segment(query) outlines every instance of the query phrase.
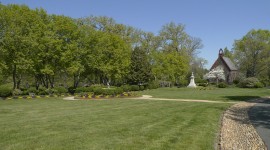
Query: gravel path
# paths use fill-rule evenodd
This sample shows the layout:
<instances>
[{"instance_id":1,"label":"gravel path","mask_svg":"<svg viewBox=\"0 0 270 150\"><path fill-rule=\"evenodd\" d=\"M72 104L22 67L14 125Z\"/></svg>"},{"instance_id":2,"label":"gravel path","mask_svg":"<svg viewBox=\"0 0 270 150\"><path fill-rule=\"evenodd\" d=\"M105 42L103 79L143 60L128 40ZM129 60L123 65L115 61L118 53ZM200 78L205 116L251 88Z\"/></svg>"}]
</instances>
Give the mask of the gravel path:
<instances>
[{"instance_id":1,"label":"gravel path","mask_svg":"<svg viewBox=\"0 0 270 150\"><path fill-rule=\"evenodd\" d=\"M243 102L234 105L229 108L223 115L221 131L220 136L220 142L219 149L224 150L267 150L267 149L264 143L252 125L249 119L248 114L248 110L256 103L247 103Z\"/></svg>"},{"instance_id":2,"label":"gravel path","mask_svg":"<svg viewBox=\"0 0 270 150\"><path fill-rule=\"evenodd\" d=\"M152 96L148 95L142 95L142 97L136 98L130 98L133 99L141 99L150 100L154 100L169 101L175 101L190 102L198 102L213 103L232 103L234 104L238 102L226 102L218 101L202 100L186 99L175 99L159 98L153 98Z\"/></svg>"}]
</instances>

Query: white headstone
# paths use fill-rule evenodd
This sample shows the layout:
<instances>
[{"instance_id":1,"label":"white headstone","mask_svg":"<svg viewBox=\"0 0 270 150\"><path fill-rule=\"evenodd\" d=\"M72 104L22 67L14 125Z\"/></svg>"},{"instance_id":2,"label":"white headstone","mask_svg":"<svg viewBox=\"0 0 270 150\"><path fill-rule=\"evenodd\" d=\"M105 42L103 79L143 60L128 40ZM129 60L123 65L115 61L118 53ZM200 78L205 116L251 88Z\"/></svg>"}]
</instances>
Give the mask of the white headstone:
<instances>
[{"instance_id":1,"label":"white headstone","mask_svg":"<svg viewBox=\"0 0 270 150\"><path fill-rule=\"evenodd\" d=\"M192 74L190 78L190 82L188 86L186 87L195 88L196 88L196 84L195 84L193 72L192 73Z\"/></svg>"}]
</instances>

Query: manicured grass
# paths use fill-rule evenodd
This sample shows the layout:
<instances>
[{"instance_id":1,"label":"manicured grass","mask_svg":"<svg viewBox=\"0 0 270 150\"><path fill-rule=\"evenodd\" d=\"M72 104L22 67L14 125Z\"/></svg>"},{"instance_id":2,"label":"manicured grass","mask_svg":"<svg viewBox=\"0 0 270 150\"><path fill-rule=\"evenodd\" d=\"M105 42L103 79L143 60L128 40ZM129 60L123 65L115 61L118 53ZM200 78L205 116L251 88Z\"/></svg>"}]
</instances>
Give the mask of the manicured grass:
<instances>
[{"instance_id":1,"label":"manicured grass","mask_svg":"<svg viewBox=\"0 0 270 150\"><path fill-rule=\"evenodd\" d=\"M147 95L152 95L153 97L162 98L185 99L191 99L208 100L229 101L244 101L252 99L257 98L268 96L270 96L270 89L262 88L257 89L237 88L205 88L199 87L195 89L191 88L161 88L153 90L147 90L142 92L142 94Z\"/></svg>"},{"instance_id":2,"label":"manicured grass","mask_svg":"<svg viewBox=\"0 0 270 150\"><path fill-rule=\"evenodd\" d=\"M132 100L123 99L119 100L92 100L70 101L52 98L48 99L28 100L0 100L0 148L5 150L14 149L26 150L33 149L41 149L48 150L53 149L57 150L64 149L124 149L193 149L214 149L214 142L218 131L220 115L230 104L195 103L168 101Z\"/></svg>"}]
</instances>

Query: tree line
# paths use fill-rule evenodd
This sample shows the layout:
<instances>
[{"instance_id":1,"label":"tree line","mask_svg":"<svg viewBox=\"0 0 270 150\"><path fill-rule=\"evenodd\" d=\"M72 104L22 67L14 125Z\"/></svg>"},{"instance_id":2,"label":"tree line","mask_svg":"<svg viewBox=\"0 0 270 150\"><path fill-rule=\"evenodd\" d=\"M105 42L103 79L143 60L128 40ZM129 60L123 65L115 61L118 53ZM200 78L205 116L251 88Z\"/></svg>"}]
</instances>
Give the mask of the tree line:
<instances>
[{"instance_id":1,"label":"tree line","mask_svg":"<svg viewBox=\"0 0 270 150\"><path fill-rule=\"evenodd\" d=\"M158 34L143 31L127 25L117 23L114 19L107 17L100 17L92 16L76 19L61 15L49 14L43 9L31 9L27 6L23 5L0 5L0 84L13 83L13 89L18 89L24 86L34 86L38 89L39 87L52 88L60 85L66 87L72 86L75 88L80 85L103 84L113 85L134 84L148 84L154 81L163 81L180 84L187 82L187 75L191 73L191 68L200 72L202 77L204 71L201 62L205 62L205 60L197 57L198 50L203 47L201 39L192 36L186 33L184 25L172 22L164 25Z\"/></svg>"}]
</instances>

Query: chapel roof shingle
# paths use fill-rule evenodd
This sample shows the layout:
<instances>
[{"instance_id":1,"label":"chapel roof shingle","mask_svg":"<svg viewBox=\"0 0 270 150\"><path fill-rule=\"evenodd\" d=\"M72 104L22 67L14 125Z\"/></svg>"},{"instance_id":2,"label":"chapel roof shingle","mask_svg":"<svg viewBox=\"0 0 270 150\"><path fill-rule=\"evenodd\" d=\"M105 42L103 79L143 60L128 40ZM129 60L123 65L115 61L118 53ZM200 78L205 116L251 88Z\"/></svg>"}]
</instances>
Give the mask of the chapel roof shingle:
<instances>
[{"instance_id":1,"label":"chapel roof shingle","mask_svg":"<svg viewBox=\"0 0 270 150\"><path fill-rule=\"evenodd\" d=\"M229 68L229 69L233 71L234 70L239 70L237 68L231 60L230 58L226 57L222 57L222 58L226 64Z\"/></svg>"}]
</instances>

